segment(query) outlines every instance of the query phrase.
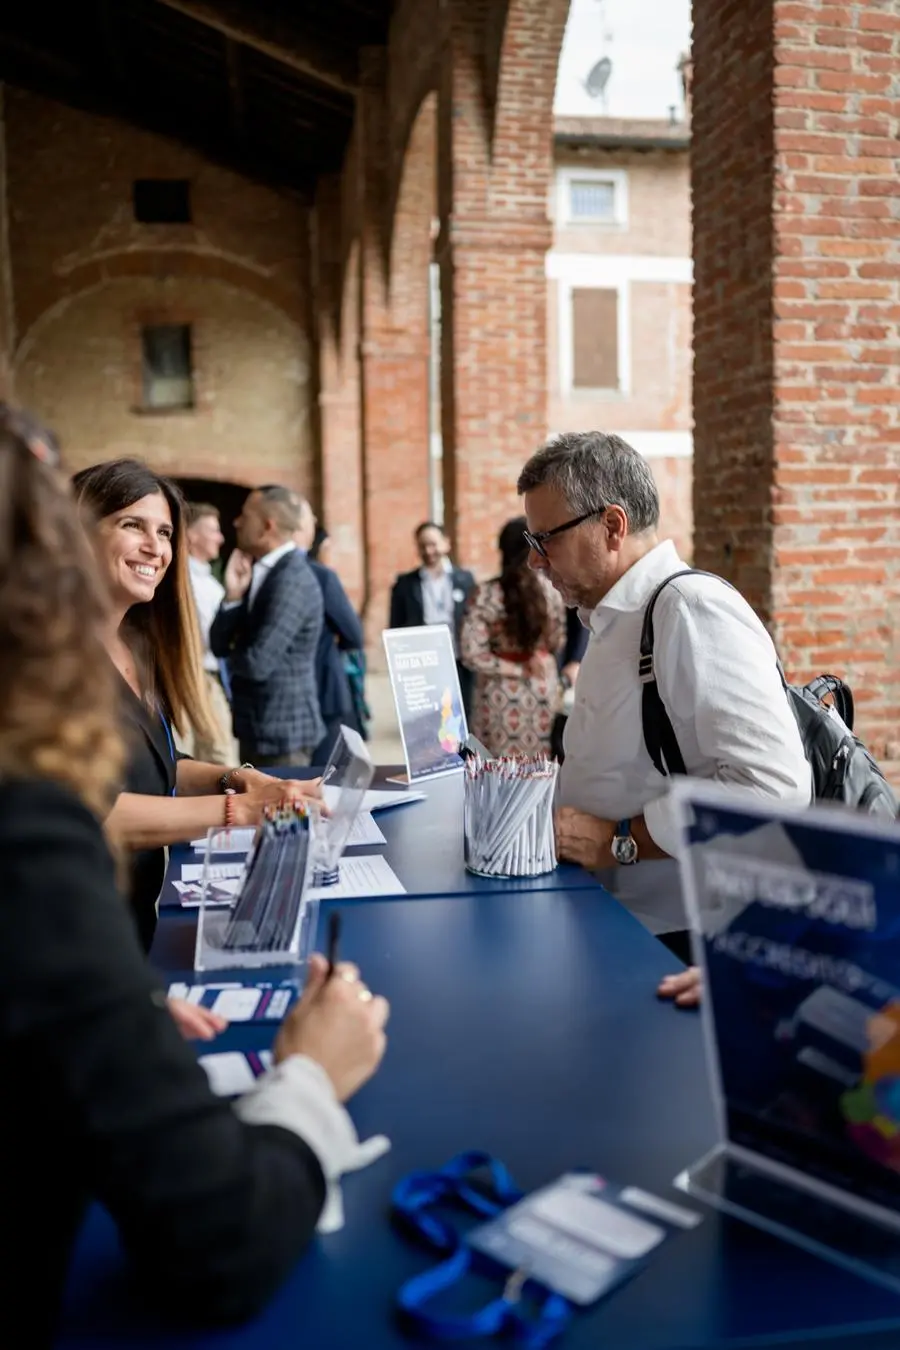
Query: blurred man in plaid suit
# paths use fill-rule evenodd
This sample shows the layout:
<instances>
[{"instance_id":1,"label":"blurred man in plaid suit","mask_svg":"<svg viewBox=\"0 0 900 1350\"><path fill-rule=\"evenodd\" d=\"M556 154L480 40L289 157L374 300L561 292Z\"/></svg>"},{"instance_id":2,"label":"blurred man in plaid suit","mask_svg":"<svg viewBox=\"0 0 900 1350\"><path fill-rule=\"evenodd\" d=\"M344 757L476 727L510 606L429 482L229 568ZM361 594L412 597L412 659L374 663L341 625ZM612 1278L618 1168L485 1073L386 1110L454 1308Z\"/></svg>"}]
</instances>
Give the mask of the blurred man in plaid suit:
<instances>
[{"instance_id":1,"label":"blurred man in plaid suit","mask_svg":"<svg viewBox=\"0 0 900 1350\"><path fill-rule=\"evenodd\" d=\"M308 764L325 731L317 693L315 658L323 623L323 595L302 550L297 550L293 537L300 524L300 499L286 487L268 486L251 491L235 524L238 544L225 569L225 599L210 629L210 644L215 656L227 658L231 680L233 720L242 759L261 767Z\"/></svg>"}]
</instances>

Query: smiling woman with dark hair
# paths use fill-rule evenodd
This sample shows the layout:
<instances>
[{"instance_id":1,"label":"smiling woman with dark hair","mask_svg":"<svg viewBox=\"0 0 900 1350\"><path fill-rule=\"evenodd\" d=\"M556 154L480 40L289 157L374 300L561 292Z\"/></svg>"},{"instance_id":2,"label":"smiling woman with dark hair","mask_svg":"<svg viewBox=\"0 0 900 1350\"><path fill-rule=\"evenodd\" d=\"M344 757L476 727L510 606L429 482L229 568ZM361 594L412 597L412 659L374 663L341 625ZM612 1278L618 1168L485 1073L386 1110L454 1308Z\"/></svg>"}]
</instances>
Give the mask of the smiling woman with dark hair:
<instances>
[{"instance_id":1,"label":"smiling woman with dark hair","mask_svg":"<svg viewBox=\"0 0 900 1350\"><path fill-rule=\"evenodd\" d=\"M173 728L183 732L189 722L201 731L209 720L196 615L188 577L184 500L174 484L138 460L123 459L94 466L75 475L72 483L109 590L112 614L105 633L106 652L118 674L117 688L127 730L128 762L122 791L106 822L109 835L128 849L131 903L143 943L148 949L156 927L156 904L165 873L165 848L219 825L256 825L266 804L317 791L314 785L276 779L247 765L223 771L222 766L194 761L175 752ZM188 1030L212 1032L213 1024L185 1009Z\"/></svg>"}]
</instances>

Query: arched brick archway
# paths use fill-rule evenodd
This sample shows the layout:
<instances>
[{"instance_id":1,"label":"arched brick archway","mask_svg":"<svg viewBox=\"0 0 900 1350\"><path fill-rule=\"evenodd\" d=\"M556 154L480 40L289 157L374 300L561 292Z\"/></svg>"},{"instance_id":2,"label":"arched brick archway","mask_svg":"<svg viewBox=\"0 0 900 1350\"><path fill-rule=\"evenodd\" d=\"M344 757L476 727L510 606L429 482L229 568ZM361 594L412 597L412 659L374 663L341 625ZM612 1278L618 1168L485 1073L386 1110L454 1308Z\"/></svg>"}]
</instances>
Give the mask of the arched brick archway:
<instances>
[{"instance_id":1,"label":"arched brick archway","mask_svg":"<svg viewBox=\"0 0 900 1350\"><path fill-rule=\"evenodd\" d=\"M252 292L217 279L176 277L167 280L139 275L98 282L57 301L33 322L17 348L14 365L16 396L25 406L36 408L61 436L67 465L74 470L117 455L137 455L164 472L216 479L239 476L249 483L279 481L308 493L314 484L314 457L308 404L313 358L305 331L284 312ZM191 322L194 339L195 405L188 413L150 413L142 407L141 324L146 322ZM249 455L244 428L253 426L255 441Z\"/></svg>"},{"instance_id":2,"label":"arched brick archway","mask_svg":"<svg viewBox=\"0 0 900 1350\"><path fill-rule=\"evenodd\" d=\"M341 181L320 187L316 212L323 507L328 529L344 531L346 547L336 550L356 598L364 597L370 635L385 623L387 592L396 571L413 563L408 534L428 509L428 263L438 260L441 274L441 413L445 515L462 561L483 571L492 566L497 521L514 510L516 471L546 433L546 309L545 254L551 238L547 204L552 171L553 99L568 0L445 0L400 0L387 49L364 51L356 122ZM354 569L353 543L362 543L364 573ZM441 223L436 247L431 233L435 216Z\"/></svg>"},{"instance_id":3,"label":"arched brick archway","mask_svg":"<svg viewBox=\"0 0 900 1350\"><path fill-rule=\"evenodd\" d=\"M570 0L509 0L501 30L490 5L448 0L442 11L445 23L441 91L439 194L441 222L439 247L442 303L442 416L445 507L461 562L483 570L494 566L493 545L498 523L516 511L515 483L518 469L546 433L546 301L545 256L551 240L547 204L552 172L553 107L558 61ZM496 63L496 87L485 87L491 52Z\"/></svg>"},{"instance_id":4,"label":"arched brick archway","mask_svg":"<svg viewBox=\"0 0 900 1350\"><path fill-rule=\"evenodd\" d=\"M299 298L268 270L245 259L208 248L117 248L105 250L84 258L64 270L56 270L57 300L64 300L95 286L127 278L148 278L163 280L174 277L220 281L249 292L282 311L295 322L302 320L302 308Z\"/></svg>"},{"instance_id":5,"label":"arched brick archway","mask_svg":"<svg viewBox=\"0 0 900 1350\"><path fill-rule=\"evenodd\" d=\"M429 516L429 457L430 453L429 382L431 347L429 329L429 289L433 228L436 213L437 97L433 92L421 103L403 158L403 170L390 231L390 256L386 278L379 267L377 236L370 235L363 285L363 323L365 335L362 360L365 532L367 548L367 615L374 629L387 623L389 590L396 575L416 562L411 539L416 526Z\"/></svg>"}]
</instances>

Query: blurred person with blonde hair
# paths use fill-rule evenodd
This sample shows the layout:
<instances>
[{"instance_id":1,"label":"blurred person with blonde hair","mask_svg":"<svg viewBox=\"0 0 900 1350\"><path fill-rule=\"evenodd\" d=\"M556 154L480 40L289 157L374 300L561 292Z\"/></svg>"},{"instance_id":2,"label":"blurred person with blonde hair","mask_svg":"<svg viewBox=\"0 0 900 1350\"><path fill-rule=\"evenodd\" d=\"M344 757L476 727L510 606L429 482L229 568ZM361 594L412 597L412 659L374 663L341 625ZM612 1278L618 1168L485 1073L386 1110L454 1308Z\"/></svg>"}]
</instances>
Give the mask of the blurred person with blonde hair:
<instances>
[{"instance_id":1,"label":"blurred person with blonde hair","mask_svg":"<svg viewBox=\"0 0 900 1350\"><path fill-rule=\"evenodd\" d=\"M212 739L206 739L192 728L185 747L195 758L215 764L228 765L234 763L236 747L233 735L231 711L222 678L220 663L209 647L209 630L225 595L225 588L212 572L212 564L218 560L224 537L221 530L219 510L210 503L188 502L186 506L186 531L189 573L200 633L204 678L209 705L216 733Z\"/></svg>"}]
</instances>

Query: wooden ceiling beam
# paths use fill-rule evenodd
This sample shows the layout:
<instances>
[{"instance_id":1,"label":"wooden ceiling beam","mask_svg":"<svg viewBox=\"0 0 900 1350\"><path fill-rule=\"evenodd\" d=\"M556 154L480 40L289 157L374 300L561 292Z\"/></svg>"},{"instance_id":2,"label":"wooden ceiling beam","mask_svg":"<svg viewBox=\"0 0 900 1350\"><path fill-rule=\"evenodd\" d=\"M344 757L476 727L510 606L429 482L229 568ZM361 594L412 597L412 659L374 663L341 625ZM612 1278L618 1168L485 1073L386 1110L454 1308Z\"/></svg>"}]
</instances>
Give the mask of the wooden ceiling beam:
<instances>
[{"instance_id":1,"label":"wooden ceiling beam","mask_svg":"<svg viewBox=\"0 0 900 1350\"><path fill-rule=\"evenodd\" d=\"M224 41L232 131L235 142L241 152L245 152L247 147L247 125L245 89L242 70L241 47L234 39L225 36Z\"/></svg>"},{"instance_id":2,"label":"wooden ceiling beam","mask_svg":"<svg viewBox=\"0 0 900 1350\"><path fill-rule=\"evenodd\" d=\"M358 84L356 56L344 50L328 49L318 41L312 41L294 24L266 14L264 10L228 0L157 0L160 4L213 29L232 41L248 47L286 66L310 79L350 97L355 96Z\"/></svg>"}]
</instances>

